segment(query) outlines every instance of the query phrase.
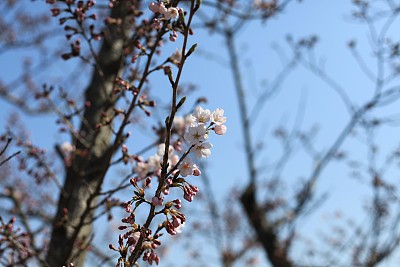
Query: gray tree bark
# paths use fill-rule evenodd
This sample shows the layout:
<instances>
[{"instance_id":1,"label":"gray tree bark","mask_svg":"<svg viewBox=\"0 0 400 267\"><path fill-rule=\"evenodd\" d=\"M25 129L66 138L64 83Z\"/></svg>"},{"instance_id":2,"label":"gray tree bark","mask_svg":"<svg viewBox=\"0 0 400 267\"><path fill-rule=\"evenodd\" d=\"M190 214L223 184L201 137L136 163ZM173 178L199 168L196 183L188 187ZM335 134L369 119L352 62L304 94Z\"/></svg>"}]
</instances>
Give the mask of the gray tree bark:
<instances>
[{"instance_id":1,"label":"gray tree bark","mask_svg":"<svg viewBox=\"0 0 400 267\"><path fill-rule=\"evenodd\" d=\"M133 16L128 15L129 6L141 1L121 1L121 4L115 6L111 11L110 17L122 19L122 25L108 25L105 31L104 39L97 58L97 67L93 72L90 84L85 93L85 100L91 103L84 113L80 128L81 140L75 140L76 149L71 166L67 168L63 189L60 194L57 210L53 223L52 233L46 260L51 267L60 267L73 262L76 267L84 266L86 254L84 249L94 234L92 226L97 196L101 189L113 152L111 127L106 126L96 129L96 125L102 122L104 115L109 116L113 114L113 110L116 100L112 93L116 77L121 76L124 66L124 48L128 43L129 38L132 33Z\"/></svg>"}]
</instances>

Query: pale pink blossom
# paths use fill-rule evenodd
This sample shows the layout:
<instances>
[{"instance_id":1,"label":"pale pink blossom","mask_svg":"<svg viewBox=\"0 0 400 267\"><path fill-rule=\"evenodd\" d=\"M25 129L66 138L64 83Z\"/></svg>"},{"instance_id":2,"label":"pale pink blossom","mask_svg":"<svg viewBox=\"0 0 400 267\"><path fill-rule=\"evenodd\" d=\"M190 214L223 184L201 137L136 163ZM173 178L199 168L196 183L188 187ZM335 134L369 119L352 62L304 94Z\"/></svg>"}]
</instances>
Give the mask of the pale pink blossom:
<instances>
[{"instance_id":1,"label":"pale pink blossom","mask_svg":"<svg viewBox=\"0 0 400 267\"><path fill-rule=\"evenodd\" d=\"M194 151L198 159L202 157L207 158L211 155L211 150L209 149L213 147L214 146L210 143L206 142L207 143L200 143L198 144L194 147Z\"/></svg>"},{"instance_id":2,"label":"pale pink blossom","mask_svg":"<svg viewBox=\"0 0 400 267\"><path fill-rule=\"evenodd\" d=\"M164 18L168 20L172 18L173 19L174 19L178 18L179 14L179 12L177 8L173 7L169 7L165 13L163 13L164 17Z\"/></svg>"},{"instance_id":3,"label":"pale pink blossom","mask_svg":"<svg viewBox=\"0 0 400 267\"><path fill-rule=\"evenodd\" d=\"M71 145L71 143L67 141L61 144L61 150L66 154L68 154L74 151L75 150L75 146Z\"/></svg>"},{"instance_id":4,"label":"pale pink blossom","mask_svg":"<svg viewBox=\"0 0 400 267\"><path fill-rule=\"evenodd\" d=\"M195 118L197 123L207 123L211 118L211 113L209 109L203 109L202 107L198 106L195 110L193 114L193 115Z\"/></svg>"},{"instance_id":5,"label":"pale pink blossom","mask_svg":"<svg viewBox=\"0 0 400 267\"><path fill-rule=\"evenodd\" d=\"M212 120L215 124L220 125L224 124L226 121L226 117L223 117L224 113L224 110L220 108L217 108L212 114Z\"/></svg>"},{"instance_id":6,"label":"pale pink blossom","mask_svg":"<svg viewBox=\"0 0 400 267\"><path fill-rule=\"evenodd\" d=\"M185 119L185 124L189 126L196 126L196 118L191 114L190 114L186 116Z\"/></svg>"},{"instance_id":7,"label":"pale pink blossom","mask_svg":"<svg viewBox=\"0 0 400 267\"><path fill-rule=\"evenodd\" d=\"M181 176L184 177L189 176L187 175L192 175L194 170L196 166L192 160L191 158L185 158L178 167Z\"/></svg>"},{"instance_id":8,"label":"pale pink blossom","mask_svg":"<svg viewBox=\"0 0 400 267\"><path fill-rule=\"evenodd\" d=\"M198 125L189 127L188 132L186 132L184 136L185 140L191 144L192 145L198 144L200 142L204 141L208 139L208 133L206 128L205 125L201 124Z\"/></svg>"}]
</instances>

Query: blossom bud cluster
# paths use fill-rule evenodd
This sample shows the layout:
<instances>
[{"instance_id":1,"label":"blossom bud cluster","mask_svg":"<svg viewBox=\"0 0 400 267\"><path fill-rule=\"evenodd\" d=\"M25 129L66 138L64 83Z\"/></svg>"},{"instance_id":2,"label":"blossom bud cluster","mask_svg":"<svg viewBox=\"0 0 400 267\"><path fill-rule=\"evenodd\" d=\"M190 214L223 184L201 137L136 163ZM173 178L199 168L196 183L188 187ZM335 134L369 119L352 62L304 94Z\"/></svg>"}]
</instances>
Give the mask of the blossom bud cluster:
<instances>
[{"instance_id":1,"label":"blossom bud cluster","mask_svg":"<svg viewBox=\"0 0 400 267\"><path fill-rule=\"evenodd\" d=\"M164 2L160 1L162 2L152 2L149 4L149 8L153 13L157 14L161 14L164 20L176 19L179 18L179 14L183 14L183 8L173 7L172 6L167 8L164 3ZM162 28L162 19L156 18L154 18L152 24L153 28L158 30ZM178 37L178 34L174 29L170 34L169 38L171 42L175 42Z\"/></svg>"},{"instance_id":2,"label":"blossom bud cluster","mask_svg":"<svg viewBox=\"0 0 400 267\"><path fill-rule=\"evenodd\" d=\"M30 237L27 232L22 232L15 224L17 218L13 217L6 223L0 215L0 242L1 246L0 251L0 255L4 257L2 257L2 266L14 266L15 262L25 262L34 255L34 253L31 247L31 242Z\"/></svg>"},{"instance_id":3,"label":"blossom bud cluster","mask_svg":"<svg viewBox=\"0 0 400 267\"><path fill-rule=\"evenodd\" d=\"M153 12L157 14L158 13L162 15L167 20L172 19L176 19L179 17L179 13L183 13L183 8L171 7L166 8L163 2L151 2L149 5L149 9Z\"/></svg>"},{"instance_id":4,"label":"blossom bud cluster","mask_svg":"<svg viewBox=\"0 0 400 267\"><path fill-rule=\"evenodd\" d=\"M72 36L83 36L88 43L91 43L93 40L98 41L102 39L103 33L95 31L95 23L89 21L95 21L98 19L98 15L92 11L97 1L92 0L84 1L67 0L63 1L47 0L46 3L52 5L52 8L50 10L53 17L59 17L59 25L65 25L64 29L66 33L65 36L67 40L71 40ZM65 60L80 56L81 52L81 42L79 37L70 44L70 52L62 54L62 58ZM88 28L90 32L86 34L82 28L82 24L85 22L91 23ZM66 5L65 9L60 7L62 1ZM88 35L91 38L87 38Z\"/></svg>"}]
</instances>

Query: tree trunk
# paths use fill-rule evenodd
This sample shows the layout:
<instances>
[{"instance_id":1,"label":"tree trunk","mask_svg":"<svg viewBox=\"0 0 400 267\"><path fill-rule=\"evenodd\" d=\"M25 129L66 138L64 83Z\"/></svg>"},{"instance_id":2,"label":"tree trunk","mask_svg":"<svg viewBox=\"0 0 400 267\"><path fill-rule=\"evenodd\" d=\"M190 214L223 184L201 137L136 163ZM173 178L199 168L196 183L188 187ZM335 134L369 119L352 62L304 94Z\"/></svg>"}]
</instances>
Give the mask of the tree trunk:
<instances>
[{"instance_id":1,"label":"tree trunk","mask_svg":"<svg viewBox=\"0 0 400 267\"><path fill-rule=\"evenodd\" d=\"M293 265L288 257L286 248L280 244L276 232L277 230L273 228L273 227L268 221L265 214L259 206L256 200L254 187L249 185L242 195L240 200L248 218L250 223L255 231L258 240L261 244L268 257L269 260L272 266L277 267L292 267Z\"/></svg>"},{"instance_id":2,"label":"tree trunk","mask_svg":"<svg viewBox=\"0 0 400 267\"><path fill-rule=\"evenodd\" d=\"M75 140L76 151L73 157L71 166L67 168L65 182L60 194L56 215L53 222L53 228L47 256L47 262L52 267L59 267L73 263L77 267L83 266L86 255L85 249L93 235L92 226L97 197L108 169L113 152L111 141L112 134L110 126L106 126L96 129L98 124L104 119L104 115L112 115L116 99L112 94L115 79L122 74L124 63L123 51L132 32L133 17L127 14L130 5L137 1L123 1L118 5L114 6L111 11L111 18L122 18L122 25L110 25L106 28L103 42L98 56L97 66L93 73L91 81L85 93L85 100L90 102L91 106L86 108L80 128L81 140Z\"/></svg>"}]
</instances>

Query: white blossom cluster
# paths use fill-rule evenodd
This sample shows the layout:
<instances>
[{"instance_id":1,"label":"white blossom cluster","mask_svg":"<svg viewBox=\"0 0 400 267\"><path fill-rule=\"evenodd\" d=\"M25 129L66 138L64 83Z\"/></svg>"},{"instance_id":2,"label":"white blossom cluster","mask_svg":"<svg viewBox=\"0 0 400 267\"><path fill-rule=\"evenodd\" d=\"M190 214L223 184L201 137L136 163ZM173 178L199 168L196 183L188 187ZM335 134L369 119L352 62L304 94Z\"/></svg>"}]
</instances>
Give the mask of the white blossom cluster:
<instances>
[{"instance_id":1,"label":"white blossom cluster","mask_svg":"<svg viewBox=\"0 0 400 267\"><path fill-rule=\"evenodd\" d=\"M224 124L226 121L226 117L224 117L224 109L219 108L212 112L208 109L204 109L201 107L197 107L193 113L187 116L185 122L189 125L188 130L184 135L184 139L193 147L193 150L197 158L208 158L211 154L211 149L213 146L211 143L207 142L209 135L210 130L214 130L215 134L221 135L225 134L227 129ZM181 165L179 166L180 174L184 177L192 174L196 175L196 171L199 171L197 166L194 163L191 158L188 157L183 160Z\"/></svg>"},{"instance_id":2,"label":"white blossom cluster","mask_svg":"<svg viewBox=\"0 0 400 267\"><path fill-rule=\"evenodd\" d=\"M208 158L211 154L211 149L213 146L208 140L210 131L214 131L216 134L221 135L225 134L227 129L225 125L226 119L224 116L224 110L219 108L212 112L208 109L204 109L201 107L197 107L193 113L188 115L185 119L181 117L175 117L174 124L176 128L187 128L187 130L184 134L184 138L190 146L191 151L193 151L197 158ZM157 152L155 155L151 156L145 161L139 160L134 170L139 178L145 178L150 174L159 176L161 173L161 166L165 150L165 144L160 144ZM182 177L185 177L189 175L199 176L201 173L198 167L190 157L185 157L179 164L179 157L176 153L176 149L170 145L168 152L168 165L172 168L178 164L177 169Z\"/></svg>"}]
</instances>

